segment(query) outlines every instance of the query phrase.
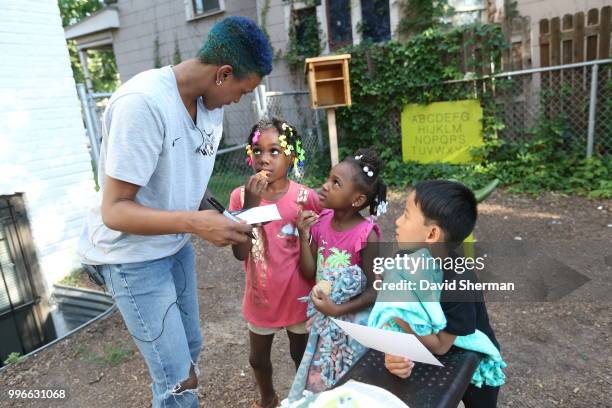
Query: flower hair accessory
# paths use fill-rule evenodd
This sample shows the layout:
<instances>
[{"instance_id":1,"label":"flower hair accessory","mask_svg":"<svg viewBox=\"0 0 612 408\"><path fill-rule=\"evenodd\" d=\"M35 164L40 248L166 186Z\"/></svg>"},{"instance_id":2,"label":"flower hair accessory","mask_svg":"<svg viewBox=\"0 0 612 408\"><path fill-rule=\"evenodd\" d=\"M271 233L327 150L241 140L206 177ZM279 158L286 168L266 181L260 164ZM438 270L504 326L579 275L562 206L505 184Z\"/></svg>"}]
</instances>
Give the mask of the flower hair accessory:
<instances>
[{"instance_id":1,"label":"flower hair accessory","mask_svg":"<svg viewBox=\"0 0 612 408\"><path fill-rule=\"evenodd\" d=\"M246 152L247 156L246 161L247 165L252 166L253 162L253 155L252 148L250 144L247 144L246 147Z\"/></svg>"},{"instance_id":2,"label":"flower hair accessory","mask_svg":"<svg viewBox=\"0 0 612 408\"><path fill-rule=\"evenodd\" d=\"M287 140L287 136L284 134L283 134L279 136L280 145L283 150L284 154L288 156L291 154L291 150L293 149L293 146L288 143Z\"/></svg>"},{"instance_id":3,"label":"flower hair accessory","mask_svg":"<svg viewBox=\"0 0 612 408\"><path fill-rule=\"evenodd\" d=\"M255 130L255 131L253 135L252 142L254 144L256 144L257 143L261 135L261 133L259 129Z\"/></svg>"},{"instance_id":4,"label":"flower hair accessory","mask_svg":"<svg viewBox=\"0 0 612 408\"><path fill-rule=\"evenodd\" d=\"M294 165L296 167L302 167L304 163L305 157L305 152L303 148L299 139L295 141L295 146L288 142L288 137L294 136L294 131L292 127L285 122L281 123L281 128L283 132L279 137L280 145L285 155L290 156L291 154L295 154Z\"/></svg>"},{"instance_id":5,"label":"flower hair accessory","mask_svg":"<svg viewBox=\"0 0 612 408\"><path fill-rule=\"evenodd\" d=\"M247 165L251 166L252 168L253 162L253 156L252 145L247 143L246 148L246 152L247 156L246 161ZM253 133L252 142L253 145L257 143L261 135L260 129L256 129Z\"/></svg>"},{"instance_id":6,"label":"flower hair accessory","mask_svg":"<svg viewBox=\"0 0 612 408\"><path fill-rule=\"evenodd\" d=\"M294 161L297 166L302 167L303 167L305 159L305 151L303 148L300 140L296 140L295 147L296 153L296 157Z\"/></svg>"}]
</instances>

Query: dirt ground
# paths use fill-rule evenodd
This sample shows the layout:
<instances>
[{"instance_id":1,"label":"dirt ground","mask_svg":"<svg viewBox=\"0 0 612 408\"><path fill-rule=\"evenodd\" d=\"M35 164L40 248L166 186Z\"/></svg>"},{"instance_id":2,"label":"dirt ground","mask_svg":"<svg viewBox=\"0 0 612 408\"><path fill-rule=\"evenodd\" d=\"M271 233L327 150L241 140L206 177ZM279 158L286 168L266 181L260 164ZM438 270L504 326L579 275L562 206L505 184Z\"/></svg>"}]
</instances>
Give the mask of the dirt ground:
<instances>
[{"instance_id":1,"label":"dirt ground","mask_svg":"<svg viewBox=\"0 0 612 408\"><path fill-rule=\"evenodd\" d=\"M559 302L491 302L488 306L491 320L507 363L507 383L502 389L499 406L526 407L545 407L566 406L593 407L612 406L609 393L612 388L611 318L612 227L612 201L596 201L554 194L531 198L498 191L479 207L481 215L475 233L479 241L517 241L542 243L552 256L584 274L591 280ZM0 407L150 407L149 380L145 365L129 336L118 312L27 360L8 367L0 373ZM258 396L248 363L248 338L240 307L243 285L241 265L233 259L229 248L218 249L198 241L196 245L201 299L201 321L205 342L199 365L202 373L199 391L203 407L248 407ZM294 369L288 355L288 344L285 334L279 334L273 346L274 379L278 393L284 397L293 379ZM63 400L10 400L7 395L10 389L65 389L68 397ZM389 213L379 221L386 239L393 238L393 221L402 209L405 197L397 193L392 195Z\"/></svg>"}]
</instances>

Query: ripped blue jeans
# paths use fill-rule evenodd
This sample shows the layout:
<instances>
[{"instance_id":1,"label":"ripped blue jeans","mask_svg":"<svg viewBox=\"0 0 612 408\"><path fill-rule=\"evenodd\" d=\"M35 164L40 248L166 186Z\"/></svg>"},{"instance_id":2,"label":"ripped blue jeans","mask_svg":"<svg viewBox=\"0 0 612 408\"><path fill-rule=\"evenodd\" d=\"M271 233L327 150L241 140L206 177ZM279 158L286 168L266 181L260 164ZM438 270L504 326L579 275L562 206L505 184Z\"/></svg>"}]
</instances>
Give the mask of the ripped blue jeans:
<instances>
[{"instance_id":1,"label":"ripped blue jeans","mask_svg":"<svg viewBox=\"0 0 612 408\"><path fill-rule=\"evenodd\" d=\"M96 268L103 278L107 289L112 295L129 331L146 362L152 380L153 408L171 408L178 407L195 408L199 406L197 389L181 387L181 383L197 373L197 360L203 341L200 329L194 252L190 242L174 255L151 261L124 264L100 265Z\"/></svg>"}]
</instances>

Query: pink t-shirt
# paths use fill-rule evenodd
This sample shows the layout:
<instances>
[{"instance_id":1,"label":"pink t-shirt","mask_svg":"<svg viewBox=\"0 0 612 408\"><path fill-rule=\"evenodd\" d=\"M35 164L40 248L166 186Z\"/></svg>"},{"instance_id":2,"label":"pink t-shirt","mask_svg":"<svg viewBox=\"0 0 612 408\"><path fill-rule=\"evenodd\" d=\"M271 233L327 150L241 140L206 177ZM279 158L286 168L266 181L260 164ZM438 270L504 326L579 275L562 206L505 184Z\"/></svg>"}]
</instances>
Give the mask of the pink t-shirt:
<instances>
[{"instance_id":1,"label":"pink t-shirt","mask_svg":"<svg viewBox=\"0 0 612 408\"><path fill-rule=\"evenodd\" d=\"M248 258L244 262L246 283L243 301L243 316L251 324L262 327L284 327L305 321L307 304L297 299L308 295L314 283L303 278L299 270L300 247L296 223L300 205L306 210L321 211L316 191L291 181L288 190L283 197L274 202L263 200L259 205L276 204L282 220L273 221L254 229L255 239ZM239 187L231 193L229 209L233 211L242 209L244 196L244 187Z\"/></svg>"},{"instance_id":2,"label":"pink t-shirt","mask_svg":"<svg viewBox=\"0 0 612 408\"><path fill-rule=\"evenodd\" d=\"M325 209L320 214L319 220L311 229L311 235L318 248L316 281L326 278L320 274L327 268L332 268L347 267L353 265L360 265L361 259L361 251L367 244L369 234L373 230L379 239L381 234L379 227L369 218L365 219L350 230L344 231L337 231L332 228L333 210Z\"/></svg>"}]
</instances>

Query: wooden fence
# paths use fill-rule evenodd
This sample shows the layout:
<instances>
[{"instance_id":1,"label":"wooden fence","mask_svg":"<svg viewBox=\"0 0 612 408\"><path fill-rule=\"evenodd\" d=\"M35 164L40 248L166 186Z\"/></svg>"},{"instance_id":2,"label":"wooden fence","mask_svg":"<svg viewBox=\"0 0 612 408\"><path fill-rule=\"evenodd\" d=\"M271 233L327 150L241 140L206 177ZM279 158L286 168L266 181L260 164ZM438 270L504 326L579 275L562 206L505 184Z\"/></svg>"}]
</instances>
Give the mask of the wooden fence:
<instances>
[{"instance_id":1,"label":"wooden fence","mask_svg":"<svg viewBox=\"0 0 612 408\"><path fill-rule=\"evenodd\" d=\"M573 15L567 14L561 18L543 19L539 21L540 67L552 66L610 58L610 43L612 10L612 6L605 6L601 10L591 9L587 13L579 12Z\"/></svg>"}]
</instances>

